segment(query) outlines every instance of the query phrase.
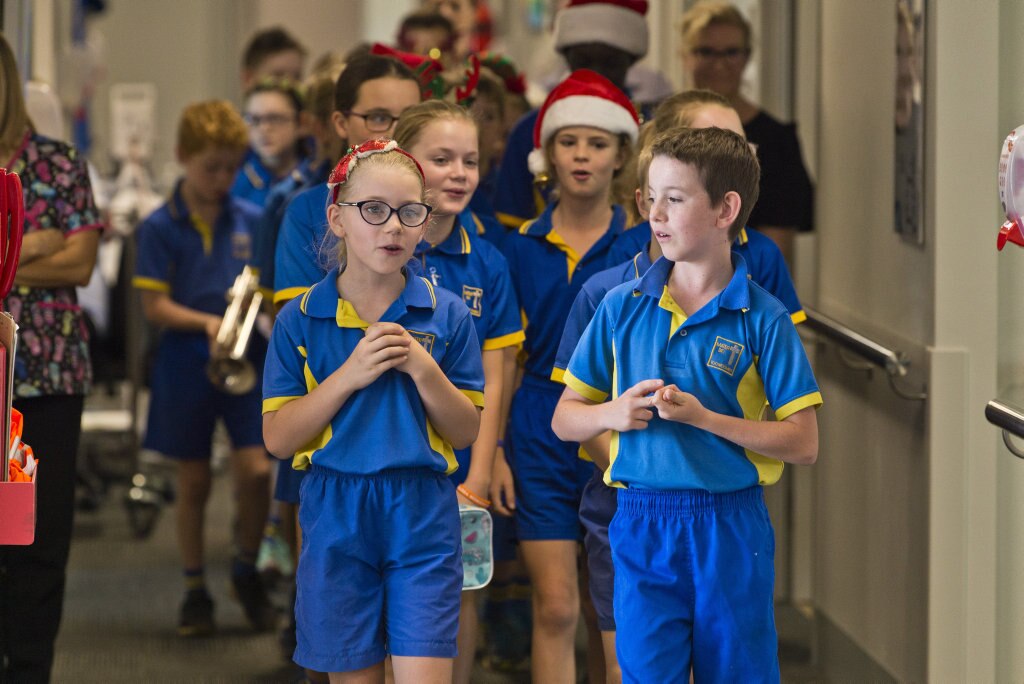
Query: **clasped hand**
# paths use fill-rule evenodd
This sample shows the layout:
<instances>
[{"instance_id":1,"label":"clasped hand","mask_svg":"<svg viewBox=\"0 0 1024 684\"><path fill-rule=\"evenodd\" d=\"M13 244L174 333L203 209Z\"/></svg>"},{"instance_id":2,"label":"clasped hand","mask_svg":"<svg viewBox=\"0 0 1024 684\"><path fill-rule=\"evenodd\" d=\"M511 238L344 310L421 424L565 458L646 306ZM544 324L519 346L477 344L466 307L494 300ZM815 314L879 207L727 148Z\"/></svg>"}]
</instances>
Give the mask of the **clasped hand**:
<instances>
[{"instance_id":1,"label":"clasped hand","mask_svg":"<svg viewBox=\"0 0 1024 684\"><path fill-rule=\"evenodd\" d=\"M413 376L430 357L427 351L398 323L378 322L369 325L364 335L341 368L344 373L349 376L353 386L358 389L366 387L388 370L393 368Z\"/></svg>"},{"instance_id":2,"label":"clasped hand","mask_svg":"<svg viewBox=\"0 0 1024 684\"><path fill-rule=\"evenodd\" d=\"M674 384L666 386L661 379L650 379L639 382L628 389L615 399L607 404L608 429L620 432L646 429L656 410L661 418L682 423L693 423L698 419L704 408L696 397L689 393L683 392Z\"/></svg>"}]
</instances>

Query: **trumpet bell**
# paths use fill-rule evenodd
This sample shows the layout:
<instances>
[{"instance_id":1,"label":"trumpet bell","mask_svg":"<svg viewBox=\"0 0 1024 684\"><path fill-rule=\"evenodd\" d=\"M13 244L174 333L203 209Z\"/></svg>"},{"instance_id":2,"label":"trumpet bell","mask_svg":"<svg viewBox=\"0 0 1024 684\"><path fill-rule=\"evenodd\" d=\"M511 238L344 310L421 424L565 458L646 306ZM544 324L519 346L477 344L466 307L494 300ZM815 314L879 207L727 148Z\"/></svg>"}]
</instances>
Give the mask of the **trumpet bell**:
<instances>
[{"instance_id":1,"label":"trumpet bell","mask_svg":"<svg viewBox=\"0 0 1024 684\"><path fill-rule=\"evenodd\" d=\"M229 357L213 358L207 365L206 371L209 378L215 387L229 394L236 395L244 395L253 389L256 383L257 377L255 370L251 363L245 359L237 359Z\"/></svg>"}]
</instances>

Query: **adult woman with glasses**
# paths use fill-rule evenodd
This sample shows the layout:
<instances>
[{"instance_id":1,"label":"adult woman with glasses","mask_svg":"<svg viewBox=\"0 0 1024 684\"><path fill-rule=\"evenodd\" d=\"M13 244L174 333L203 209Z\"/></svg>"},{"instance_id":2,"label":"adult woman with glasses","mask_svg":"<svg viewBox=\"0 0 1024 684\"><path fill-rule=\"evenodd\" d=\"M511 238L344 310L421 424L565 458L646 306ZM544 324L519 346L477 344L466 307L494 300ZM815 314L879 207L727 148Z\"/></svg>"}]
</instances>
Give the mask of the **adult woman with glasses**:
<instances>
[{"instance_id":1,"label":"adult woman with glasses","mask_svg":"<svg viewBox=\"0 0 1024 684\"><path fill-rule=\"evenodd\" d=\"M682 53L684 67L692 87L709 89L726 97L739 114L748 139L756 147L761 169L760 197L747 223L773 239L779 246L791 267L793 263L793 243L795 232L813 230L813 188L804 164L794 124L783 124L741 94L742 77L751 55L752 33L750 24L734 6L719 2L703 2L696 5L684 15L682 25Z\"/></svg>"}]
</instances>

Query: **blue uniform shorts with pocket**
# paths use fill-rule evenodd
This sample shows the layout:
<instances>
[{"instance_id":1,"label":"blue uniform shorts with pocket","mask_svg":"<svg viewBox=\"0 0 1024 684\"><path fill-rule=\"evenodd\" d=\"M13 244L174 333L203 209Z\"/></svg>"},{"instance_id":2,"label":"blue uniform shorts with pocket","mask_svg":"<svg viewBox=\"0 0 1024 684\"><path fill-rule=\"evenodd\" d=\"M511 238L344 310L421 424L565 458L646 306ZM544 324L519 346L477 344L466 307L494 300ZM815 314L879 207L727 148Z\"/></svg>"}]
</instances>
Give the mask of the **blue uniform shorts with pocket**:
<instances>
[{"instance_id":1,"label":"blue uniform shorts with pocket","mask_svg":"<svg viewBox=\"0 0 1024 684\"><path fill-rule=\"evenodd\" d=\"M294 504L299 504L300 487L307 470L297 470L292 467L292 459L286 459L278 462L278 469L274 492L274 499L278 501Z\"/></svg>"},{"instance_id":2,"label":"blue uniform shorts with pocket","mask_svg":"<svg viewBox=\"0 0 1024 684\"><path fill-rule=\"evenodd\" d=\"M508 460L515 481L517 537L520 541L543 540L580 540L579 505L583 488L593 469L593 465L578 458L578 444L561 442L551 429L551 420L562 390L551 382L551 389L541 389L530 386L528 376L513 399L508 428L509 453Z\"/></svg>"},{"instance_id":3,"label":"blue uniform shorts with pocket","mask_svg":"<svg viewBox=\"0 0 1024 684\"><path fill-rule=\"evenodd\" d=\"M386 655L452 658L456 655L456 641L463 575L461 559L461 524L454 487L444 474L426 469L387 470L375 475L346 475L314 465L303 480L299 516L303 537L297 575L295 663L320 672L355 671L381 662Z\"/></svg>"},{"instance_id":4,"label":"blue uniform shorts with pocket","mask_svg":"<svg viewBox=\"0 0 1024 684\"><path fill-rule=\"evenodd\" d=\"M774 576L774 535L760 486L734 492L715 494L700 490L656 491L630 488L618 491L618 509L609 529L615 572L614 602L617 631L616 649L624 683L687 682L691 666L696 682L780 682L773 600Z\"/></svg>"},{"instance_id":5,"label":"blue uniform shorts with pocket","mask_svg":"<svg viewBox=\"0 0 1024 684\"><path fill-rule=\"evenodd\" d=\"M618 488L608 487L603 480L603 472L593 466L593 475L585 486L582 494L579 512L579 518L584 530L584 543L587 554L587 567L589 575L589 592L597 615L599 629L604 632L614 632L616 628L613 609L614 581L614 569L608 535L608 528L617 508L617 496Z\"/></svg>"},{"instance_id":6,"label":"blue uniform shorts with pocket","mask_svg":"<svg viewBox=\"0 0 1024 684\"><path fill-rule=\"evenodd\" d=\"M223 419L234 449L262 445L262 363L253 356L265 356L266 342L264 338L254 334L250 345L257 379L254 389L243 395L232 395L216 389L205 374L205 367L209 357L209 343L205 335L172 332L165 332L160 342L153 368L147 426L143 447L178 460L206 460L210 458L212 441L217 419Z\"/></svg>"}]
</instances>

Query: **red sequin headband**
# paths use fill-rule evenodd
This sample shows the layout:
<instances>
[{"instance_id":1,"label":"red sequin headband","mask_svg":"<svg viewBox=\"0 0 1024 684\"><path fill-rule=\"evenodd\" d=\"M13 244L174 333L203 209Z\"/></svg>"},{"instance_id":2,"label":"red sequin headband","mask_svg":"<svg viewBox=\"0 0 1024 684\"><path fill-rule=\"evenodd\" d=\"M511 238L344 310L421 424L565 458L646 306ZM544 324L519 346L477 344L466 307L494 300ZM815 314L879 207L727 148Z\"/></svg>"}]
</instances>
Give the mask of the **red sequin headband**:
<instances>
[{"instance_id":1,"label":"red sequin headband","mask_svg":"<svg viewBox=\"0 0 1024 684\"><path fill-rule=\"evenodd\" d=\"M327 183L332 204L336 202L340 190L340 186L347 181L358 160L366 158L377 153L396 152L408 157L414 164L421 178L425 182L424 172L418 161L411 155L399 147L396 141L384 139L376 139L364 142L348 150L344 157L340 160L330 175Z\"/></svg>"}]
</instances>

